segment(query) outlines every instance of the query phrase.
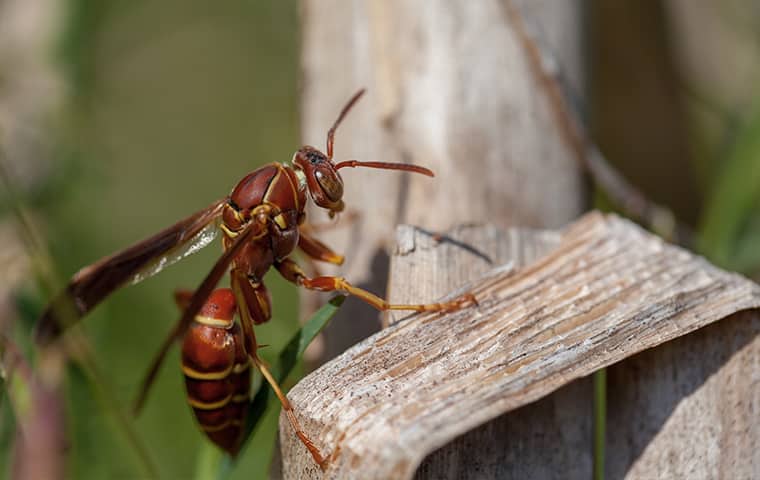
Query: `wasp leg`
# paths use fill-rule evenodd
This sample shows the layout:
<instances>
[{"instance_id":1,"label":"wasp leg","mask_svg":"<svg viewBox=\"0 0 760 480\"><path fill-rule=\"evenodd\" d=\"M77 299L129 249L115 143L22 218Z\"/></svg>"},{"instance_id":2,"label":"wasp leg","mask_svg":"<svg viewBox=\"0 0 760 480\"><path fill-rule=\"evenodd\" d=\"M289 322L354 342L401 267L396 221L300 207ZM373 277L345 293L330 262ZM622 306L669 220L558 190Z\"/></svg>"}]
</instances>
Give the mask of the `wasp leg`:
<instances>
[{"instance_id":1,"label":"wasp leg","mask_svg":"<svg viewBox=\"0 0 760 480\"><path fill-rule=\"evenodd\" d=\"M342 277L324 276L309 278L297 264L291 260L286 259L274 265L284 278L291 282L308 289L327 292L336 291L341 291L357 297L380 311L393 310L408 310L420 312L427 311L435 311L452 312L471 305L477 305L477 301L473 294L467 293L449 302L422 304L392 304L372 293L352 285Z\"/></svg>"},{"instance_id":2,"label":"wasp leg","mask_svg":"<svg viewBox=\"0 0 760 480\"><path fill-rule=\"evenodd\" d=\"M317 276L322 276L320 269L315 261L317 260L338 265L342 265L344 261L344 256L336 253L330 248L314 237L313 234L319 232L333 229L352 224L360 218L360 214L355 211L348 211L337 221L316 224L312 223L304 223L299 228L299 248L304 253L303 260L308 264L310 272Z\"/></svg>"},{"instance_id":3,"label":"wasp leg","mask_svg":"<svg viewBox=\"0 0 760 480\"><path fill-rule=\"evenodd\" d=\"M175 302L180 311L184 311L186 309L190 302L194 293L194 291L186 289L175 289L174 296Z\"/></svg>"},{"instance_id":4,"label":"wasp leg","mask_svg":"<svg viewBox=\"0 0 760 480\"><path fill-rule=\"evenodd\" d=\"M235 268L231 272L231 278L232 288L235 295L240 315L241 325L244 333L246 350L250 356L255 357L257 353L258 346L253 326L256 324L265 322L269 320L271 316L271 308L268 296L263 288L264 296L257 294L257 286L264 286L260 284L252 284L244 271Z\"/></svg>"},{"instance_id":5,"label":"wasp leg","mask_svg":"<svg viewBox=\"0 0 760 480\"><path fill-rule=\"evenodd\" d=\"M263 323L270 319L271 308L268 296L263 288L263 284L252 283L244 272L236 269L232 271L232 284L239 310L248 353L254 364L269 384L281 403L289 422L295 433L307 449L322 470L326 469L326 461L317 448L303 430L296 417L292 406L280 387L277 381L257 353L257 345L254 332L254 324Z\"/></svg>"},{"instance_id":6,"label":"wasp leg","mask_svg":"<svg viewBox=\"0 0 760 480\"><path fill-rule=\"evenodd\" d=\"M306 232L301 231L299 238L298 246L307 256L320 261L331 263L337 265L342 265L344 261L344 257L334 252L327 246Z\"/></svg>"}]
</instances>

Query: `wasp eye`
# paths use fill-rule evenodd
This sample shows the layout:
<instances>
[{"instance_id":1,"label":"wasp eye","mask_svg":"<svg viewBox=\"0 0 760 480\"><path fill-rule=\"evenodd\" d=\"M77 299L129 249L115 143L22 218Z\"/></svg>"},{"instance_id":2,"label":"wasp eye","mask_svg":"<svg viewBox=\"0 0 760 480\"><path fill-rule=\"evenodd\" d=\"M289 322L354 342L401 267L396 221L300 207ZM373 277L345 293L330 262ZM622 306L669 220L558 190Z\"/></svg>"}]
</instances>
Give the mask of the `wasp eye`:
<instances>
[{"instance_id":1,"label":"wasp eye","mask_svg":"<svg viewBox=\"0 0 760 480\"><path fill-rule=\"evenodd\" d=\"M342 182L336 173L331 171L325 172L321 170L316 170L315 176L322 190L331 202L338 202L342 198L343 192L343 186Z\"/></svg>"}]
</instances>

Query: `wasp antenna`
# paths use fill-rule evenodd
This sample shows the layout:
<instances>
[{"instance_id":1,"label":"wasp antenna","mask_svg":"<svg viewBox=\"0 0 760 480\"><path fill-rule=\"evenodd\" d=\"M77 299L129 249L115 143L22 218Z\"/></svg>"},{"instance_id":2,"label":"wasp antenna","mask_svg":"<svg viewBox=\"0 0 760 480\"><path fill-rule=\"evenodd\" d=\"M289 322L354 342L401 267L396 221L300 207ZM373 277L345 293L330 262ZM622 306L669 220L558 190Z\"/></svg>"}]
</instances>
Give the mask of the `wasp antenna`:
<instances>
[{"instance_id":1,"label":"wasp antenna","mask_svg":"<svg viewBox=\"0 0 760 480\"><path fill-rule=\"evenodd\" d=\"M434 172L426 168L420 166L400 163L376 162L363 162L355 160L349 160L338 163L335 167L336 170L347 167L355 168L358 167L363 167L380 169L399 170L422 174L431 177L435 177Z\"/></svg>"},{"instance_id":2,"label":"wasp antenna","mask_svg":"<svg viewBox=\"0 0 760 480\"><path fill-rule=\"evenodd\" d=\"M334 139L335 131L350 110L366 91L366 89L362 88L356 93L354 95L343 108L333 125L329 130L327 134L327 157L332 160L333 154Z\"/></svg>"}]
</instances>

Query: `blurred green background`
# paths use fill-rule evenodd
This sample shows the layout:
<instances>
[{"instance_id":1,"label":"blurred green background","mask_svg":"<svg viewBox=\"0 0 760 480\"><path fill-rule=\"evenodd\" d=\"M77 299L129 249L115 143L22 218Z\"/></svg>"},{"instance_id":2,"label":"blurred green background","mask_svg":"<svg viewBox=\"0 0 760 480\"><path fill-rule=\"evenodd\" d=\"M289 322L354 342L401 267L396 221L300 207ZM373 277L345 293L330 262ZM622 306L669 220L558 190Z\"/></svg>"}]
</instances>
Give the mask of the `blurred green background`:
<instances>
[{"instance_id":1,"label":"blurred green background","mask_svg":"<svg viewBox=\"0 0 760 480\"><path fill-rule=\"evenodd\" d=\"M61 87L53 92L60 102L32 127L42 161L27 153L16 167L21 198L38 223L61 278L67 278L78 268L160 230L228 193L238 179L264 162L289 160L299 145L297 119L299 25L296 0L274 1L132 0L48 0L59 8L59 26L43 57L54 63ZM588 114L593 134L610 161L651 198L667 206L696 233L695 248L719 264L757 278L760 267L760 97L757 80L760 21L752 6L738 2L611 2L587 0ZM221 251L217 244L141 284L118 292L82 323L121 409L129 407L145 368L178 315L171 295L175 287L195 287ZM67 379L69 445L67 466L70 479L139 478L144 474L133 450L78 368L70 367ZM164 478L192 478L204 440L186 404L178 354L174 348L135 427ZM296 291L274 275L267 280L274 299L274 320L256 330L266 356L277 352L296 328ZM273 410L241 456L231 478L266 478L274 443L276 414ZM12 336L23 345L46 297L28 282L13 290L14 309L0 309L0 319L15 309L20 319ZM8 478L14 423L0 392L0 478ZM0 105L15 95L13 76L22 71L5 57L0 44ZM11 223L7 202L0 209L0 222Z\"/></svg>"},{"instance_id":2,"label":"blurred green background","mask_svg":"<svg viewBox=\"0 0 760 480\"><path fill-rule=\"evenodd\" d=\"M37 214L59 273L65 278L84 265L146 237L226 195L244 174L267 162L289 160L298 145L296 99L298 25L295 1L261 2L242 0L211 2L191 0L156 1L68 0L65 4L65 25L54 55L64 75L65 91L62 118L54 120L61 128L52 148L52 171L27 200ZM152 356L179 315L171 297L175 287L195 288L221 252L217 241L212 246L135 287L122 289L83 322L99 363L123 409L129 407ZM199 448L204 440L186 403L177 347L169 356L136 426L163 478L191 478L195 470ZM119 428L108 417L80 371L71 367L68 382L70 444L69 478L138 478L144 474ZM297 328L296 290L274 276L267 281L275 303L274 319L256 330L261 342L270 345L261 354L276 353ZM277 412L272 411L242 456L231 478L263 478L268 469L274 442ZM7 457L10 428L7 417L3 424L2 457Z\"/></svg>"}]
</instances>

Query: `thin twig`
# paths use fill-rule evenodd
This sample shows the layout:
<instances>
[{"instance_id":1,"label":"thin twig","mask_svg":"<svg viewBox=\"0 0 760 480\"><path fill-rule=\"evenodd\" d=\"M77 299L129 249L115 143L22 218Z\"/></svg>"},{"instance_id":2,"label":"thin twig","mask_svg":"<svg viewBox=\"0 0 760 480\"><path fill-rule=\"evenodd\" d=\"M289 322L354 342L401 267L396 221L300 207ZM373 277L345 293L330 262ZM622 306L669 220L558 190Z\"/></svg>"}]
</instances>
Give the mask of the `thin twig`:
<instances>
[{"instance_id":1,"label":"thin twig","mask_svg":"<svg viewBox=\"0 0 760 480\"><path fill-rule=\"evenodd\" d=\"M562 137L575 154L579 163L591 176L594 181L625 214L646 226L657 234L682 245L692 244L693 232L689 227L679 222L671 210L650 200L637 188L623 177L607 160L596 144L590 139L577 114L569 105L560 82L557 77L546 69L543 60L549 53L542 50L528 32L521 14L511 0L505 0L507 16L526 54L530 70L535 77L546 96Z\"/></svg>"}]
</instances>

